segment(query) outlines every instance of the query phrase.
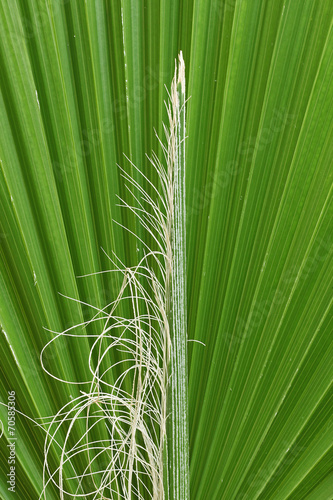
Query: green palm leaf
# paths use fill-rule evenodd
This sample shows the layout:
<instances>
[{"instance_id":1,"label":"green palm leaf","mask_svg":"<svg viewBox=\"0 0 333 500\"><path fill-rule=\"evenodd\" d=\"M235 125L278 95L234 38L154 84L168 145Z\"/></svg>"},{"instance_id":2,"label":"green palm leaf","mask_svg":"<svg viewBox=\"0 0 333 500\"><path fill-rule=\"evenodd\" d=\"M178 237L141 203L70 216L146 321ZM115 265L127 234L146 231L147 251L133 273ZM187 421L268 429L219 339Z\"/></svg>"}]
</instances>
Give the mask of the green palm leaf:
<instances>
[{"instance_id":1,"label":"green palm leaf","mask_svg":"<svg viewBox=\"0 0 333 500\"><path fill-rule=\"evenodd\" d=\"M153 240L129 211L121 209L116 195L133 204L117 163L151 194L152 189L130 162L157 185L158 178L145 154L155 151L162 160L162 151L153 129L162 139L167 116L164 104L174 71L174 61L181 49L184 55L188 97L186 135L188 360L189 372L190 489L192 499L332 499L332 270L333 39L331 2L235 0L134 2L123 1L14 0L0 4L1 121L0 156L0 244L1 402L8 404L8 392L15 391L16 409L34 420L15 414L15 488L17 498L36 500L43 490L44 430L34 424L37 418L55 415L61 406L81 395L77 382L87 378L87 360L93 339L63 338L44 354L45 370L74 383L69 385L53 379L40 367L40 352L55 334L92 317L91 303L100 308L116 298L122 282L113 272L76 277L110 269L109 257L114 253L128 266L134 266L143 252L142 244L115 222L121 223L152 247ZM9 488L10 456L7 406L0 405L0 496L7 500L13 496ZM59 457L55 446L48 459L56 469ZM60 498L56 488L51 485L46 498ZM77 458L77 467L85 467L83 458ZM98 332L98 326L91 324L91 334ZM151 498L144 488L140 495ZM68 300L60 294L82 301Z\"/></svg>"}]
</instances>

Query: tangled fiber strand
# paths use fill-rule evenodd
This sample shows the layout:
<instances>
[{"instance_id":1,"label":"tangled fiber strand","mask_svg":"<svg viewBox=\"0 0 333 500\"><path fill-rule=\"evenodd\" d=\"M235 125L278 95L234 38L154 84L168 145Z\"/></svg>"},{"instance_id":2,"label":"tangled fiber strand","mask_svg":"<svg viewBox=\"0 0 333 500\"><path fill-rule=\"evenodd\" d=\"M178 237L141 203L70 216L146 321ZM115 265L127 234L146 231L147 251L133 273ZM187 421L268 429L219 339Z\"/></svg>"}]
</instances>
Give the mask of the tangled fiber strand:
<instances>
[{"instance_id":1,"label":"tangled fiber strand","mask_svg":"<svg viewBox=\"0 0 333 500\"><path fill-rule=\"evenodd\" d=\"M122 285L115 300L102 309L92 306L96 313L94 317L55 335L46 345L41 354L41 363L46 372L58 381L72 383L61 379L46 370L42 357L55 341L64 337L88 337L92 339L88 360L90 379L76 383L87 386L80 396L68 402L52 417L44 420L42 424L46 432L43 473L44 487L39 498L47 498L48 487L52 485L57 488L61 499L70 498L101 499L111 498L124 499L164 499L164 453L166 434L167 406L167 392L170 379L170 354L171 346L169 324L173 258L172 251L174 198L174 160L177 153L176 87L179 77L176 69L167 110L169 119L169 128L165 127L166 147L160 142L164 156L163 164L153 152L149 161L158 174L159 186L155 186L134 164L130 163L150 188L151 195L123 169L119 167L136 206L131 205L119 198L121 206L133 212L153 243L154 250L141 240L144 250L142 258L136 266L128 268L116 257L110 260L113 266L112 272L120 274ZM102 326L99 334L88 333L91 325L97 323ZM60 460L55 467L51 458L51 450L56 450ZM83 425L85 429L83 433L79 431Z\"/></svg>"}]
</instances>

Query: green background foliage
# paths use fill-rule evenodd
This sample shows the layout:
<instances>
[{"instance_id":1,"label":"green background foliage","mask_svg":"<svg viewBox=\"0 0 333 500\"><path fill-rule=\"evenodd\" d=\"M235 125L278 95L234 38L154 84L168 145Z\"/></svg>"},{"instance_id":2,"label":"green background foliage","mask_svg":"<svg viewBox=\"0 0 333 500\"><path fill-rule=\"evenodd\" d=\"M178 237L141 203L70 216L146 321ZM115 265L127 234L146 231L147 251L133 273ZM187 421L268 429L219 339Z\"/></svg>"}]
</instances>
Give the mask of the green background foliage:
<instances>
[{"instance_id":1,"label":"green background foliage","mask_svg":"<svg viewBox=\"0 0 333 500\"><path fill-rule=\"evenodd\" d=\"M174 61L181 48L185 57L188 101L187 110L186 177L187 197L187 270L188 336L205 344L189 342L189 402L191 497L196 500L305 499L327 500L332 498L333 466L332 431L332 245L333 61L332 2L301 0L161 0L157 1L105 0L5 0L0 3L1 130L0 145L0 291L1 353L1 401L7 402L7 391L15 390L17 410L34 417L53 415L79 388L56 382L40 368L39 353L52 336L44 327L59 332L89 316L89 308L62 297L59 293L101 306L114 299L120 283L110 273L77 280L80 275L111 268L106 255L114 252L128 265L134 264L143 248L115 223L114 219L137 231L135 219L117 206L117 194L129 199L117 163L136 176L124 154L156 182L145 153L161 153L153 128L163 137L162 122L167 120L163 103L174 72ZM43 432L32 423L16 415L16 498L37 499L42 489ZM74 381L84 379L89 342L60 341L46 356L46 369ZM0 495L6 500L13 497L7 490L7 426L0 440ZM0 419L6 424L7 410L1 406ZM58 498L55 489L47 498Z\"/></svg>"}]
</instances>

